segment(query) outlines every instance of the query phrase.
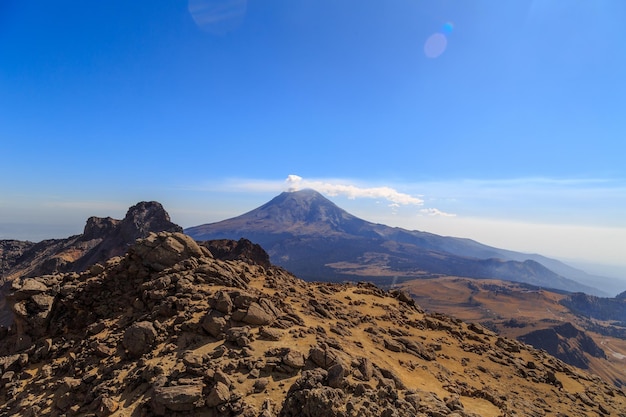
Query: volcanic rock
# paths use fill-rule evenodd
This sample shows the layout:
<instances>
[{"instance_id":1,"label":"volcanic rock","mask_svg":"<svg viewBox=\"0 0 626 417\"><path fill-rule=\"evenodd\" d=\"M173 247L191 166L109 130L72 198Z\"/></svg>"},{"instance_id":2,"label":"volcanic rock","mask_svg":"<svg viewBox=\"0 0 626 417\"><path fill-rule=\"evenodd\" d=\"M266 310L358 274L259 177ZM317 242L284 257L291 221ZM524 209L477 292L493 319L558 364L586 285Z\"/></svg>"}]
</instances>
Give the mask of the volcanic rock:
<instances>
[{"instance_id":1,"label":"volcanic rock","mask_svg":"<svg viewBox=\"0 0 626 417\"><path fill-rule=\"evenodd\" d=\"M135 323L128 327L124 333L122 342L130 355L136 357L148 352L151 350L152 346L156 340L158 334L152 323L145 321L141 322Z\"/></svg>"},{"instance_id":2,"label":"volcanic rock","mask_svg":"<svg viewBox=\"0 0 626 417\"><path fill-rule=\"evenodd\" d=\"M82 234L63 239L51 239L34 244L29 242L9 241L0 241L0 283L18 278L72 271L82 272L98 262L102 263L115 256L123 255L137 238L144 238L153 232L182 232L182 228L171 222L169 216L160 203L153 202L141 202L129 208L123 220L109 218L90 217L87 221Z\"/></svg>"}]
</instances>

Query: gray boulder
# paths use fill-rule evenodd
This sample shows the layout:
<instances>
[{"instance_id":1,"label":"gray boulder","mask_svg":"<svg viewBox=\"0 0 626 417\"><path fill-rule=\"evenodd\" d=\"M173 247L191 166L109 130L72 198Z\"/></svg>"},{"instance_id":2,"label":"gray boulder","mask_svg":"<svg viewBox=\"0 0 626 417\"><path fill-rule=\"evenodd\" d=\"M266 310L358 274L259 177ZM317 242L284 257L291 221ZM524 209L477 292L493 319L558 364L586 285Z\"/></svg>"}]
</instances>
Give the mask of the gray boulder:
<instances>
[{"instance_id":1,"label":"gray boulder","mask_svg":"<svg viewBox=\"0 0 626 417\"><path fill-rule=\"evenodd\" d=\"M204 386L198 383L193 385L181 385L165 387L161 386L155 388L153 398L153 411L158 415L169 415L164 410L177 411L190 411L197 407L201 407L204 403L202 392Z\"/></svg>"},{"instance_id":2,"label":"gray boulder","mask_svg":"<svg viewBox=\"0 0 626 417\"><path fill-rule=\"evenodd\" d=\"M124 334L122 342L124 347L126 348L130 356L134 357L138 357L150 351L158 335L156 330L151 322L144 321L135 323L128 327Z\"/></svg>"}]
</instances>

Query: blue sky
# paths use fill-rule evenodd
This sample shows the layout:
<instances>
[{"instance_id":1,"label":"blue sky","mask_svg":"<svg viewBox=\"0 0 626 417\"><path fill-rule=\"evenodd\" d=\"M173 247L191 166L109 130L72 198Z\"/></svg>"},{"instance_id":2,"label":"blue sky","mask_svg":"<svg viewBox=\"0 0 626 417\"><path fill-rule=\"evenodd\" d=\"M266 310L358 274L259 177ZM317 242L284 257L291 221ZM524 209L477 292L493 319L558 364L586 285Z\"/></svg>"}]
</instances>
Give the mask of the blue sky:
<instances>
[{"instance_id":1,"label":"blue sky","mask_svg":"<svg viewBox=\"0 0 626 417\"><path fill-rule=\"evenodd\" d=\"M474 239L501 247L596 263L626 266L626 142L626 28L626 3L619 1L526 0L522 1L214 0L168 1L0 1L0 238L41 239L79 233L88 215L122 217L127 207L141 200L160 200L177 223L190 226L238 215L261 204L294 183L285 182L289 175L299 176L298 186L315 186L337 203L367 220ZM379 191L386 187L398 195Z\"/></svg>"}]
</instances>

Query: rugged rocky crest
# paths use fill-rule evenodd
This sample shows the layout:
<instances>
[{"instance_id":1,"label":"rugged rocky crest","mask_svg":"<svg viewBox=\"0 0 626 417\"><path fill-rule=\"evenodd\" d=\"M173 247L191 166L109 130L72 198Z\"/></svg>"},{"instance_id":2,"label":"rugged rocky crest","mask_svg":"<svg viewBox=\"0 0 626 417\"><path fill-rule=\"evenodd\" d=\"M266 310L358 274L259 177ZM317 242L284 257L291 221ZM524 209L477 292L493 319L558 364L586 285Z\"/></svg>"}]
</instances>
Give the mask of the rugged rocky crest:
<instances>
[{"instance_id":1,"label":"rugged rocky crest","mask_svg":"<svg viewBox=\"0 0 626 417\"><path fill-rule=\"evenodd\" d=\"M43 275L58 272L81 272L95 263L105 261L114 256L123 255L131 244L138 238L146 237L151 232L182 232L182 228L171 222L168 214L159 202L141 202L129 208L124 220L93 217L88 219L82 234L64 239L56 239L46 240L38 243L13 241L0 241L0 284L18 277Z\"/></svg>"},{"instance_id":2,"label":"rugged rocky crest","mask_svg":"<svg viewBox=\"0 0 626 417\"><path fill-rule=\"evenodd\" d=\"M594 319L615 321L621 323L622 327L626 326L626 292L618 294L615 298L605 298L593 296L582 293L575 293L562 300L561 303L577 313Z\"/></svg>"},{"instance_id":3,"label":"rugged rocky crest","mask_svg":"<svg viewBox=\"0 0 626 417\"><path fill-rule=\"evenodd\" d=\"M181 233L154 233L132 245L124 256L93 265L87 271L15 279L8 302L15 315L15 325L0 334L0 415L57 415L95 416L189 415L224 416L387 416L578 416L601 415L626 416L626 398L620 390L523 343L502 338L479 325L467 324L440 314L426 314L403 292L386 292L370 284L305 283L278 267L260 265L257 260L235 252L237 247L250 247L245 241L218 244L220 251L213 252Z\"/></svg>"}]
</instances>

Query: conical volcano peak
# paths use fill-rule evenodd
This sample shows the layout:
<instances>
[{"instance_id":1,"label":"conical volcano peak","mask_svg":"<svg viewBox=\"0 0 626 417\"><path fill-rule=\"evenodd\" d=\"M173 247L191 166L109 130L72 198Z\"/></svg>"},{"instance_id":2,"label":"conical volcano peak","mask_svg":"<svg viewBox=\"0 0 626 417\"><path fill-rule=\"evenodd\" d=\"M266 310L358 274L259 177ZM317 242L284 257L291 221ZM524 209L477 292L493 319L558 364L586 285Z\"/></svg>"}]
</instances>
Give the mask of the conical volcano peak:
<instances>
[{"instance_id":1,"label":"conical volcano peak","mask_svg":"<svg viewBox=\"0 0 626 417\"><path fill-rule=\"evenodd\" d=\"M258 219L264 219L290 227L306 227L309 232L315 229L320 232L329 230L342 231L347 225L360 220L340 208L317 191L310 189L283 192L279 195L264 205L249 213Z\"/></svg>"},{"instance_id":2,"label":"conical volcano peak","mask_svg":"<svg viewBox=\"0 0 626 417\"><path fill-rule=\"evenodd\" d=\"M256 236L268 233L275 236L287 234L293 236L310 236L325 237L356 233L368 223L352 215L340 208L317 191L310 189L303 189L295 191L285 191L260 207L244 214L218 223L203 225L187 229L187 233L198 240L219 239L234 235L240 237L244 236L254 241Z\"/></svg>"},{"instance_id":3,"label":"conical volcano peak","mask_svg":"<svg viewBox=\"0 0 626 417\"><path fill-rule=\"evenodd\" d=\"M330 209L345 212L318 192L312 189L304 189L302 190L284 192L279 195L261 207L261 208L266 207L278 206L282 209L293 210L309 210L325 210Z\"/></svg>"},{"instance_id":4,"label":"conical volcano peak","mask_svg":"<svg viewBox=\"0 0 626 417\"><path fill-rule=\"evenodd\" d=\"M304 204L309 203L313 201L318 201L323 202L334 206L336 204L333 203L316 190L308 188L297 190L291 189L282 193L269 202L270 203L275 200L278 202L280 202L291 199L296 201L300 204Z\"/></svg>"}]
</instances>

